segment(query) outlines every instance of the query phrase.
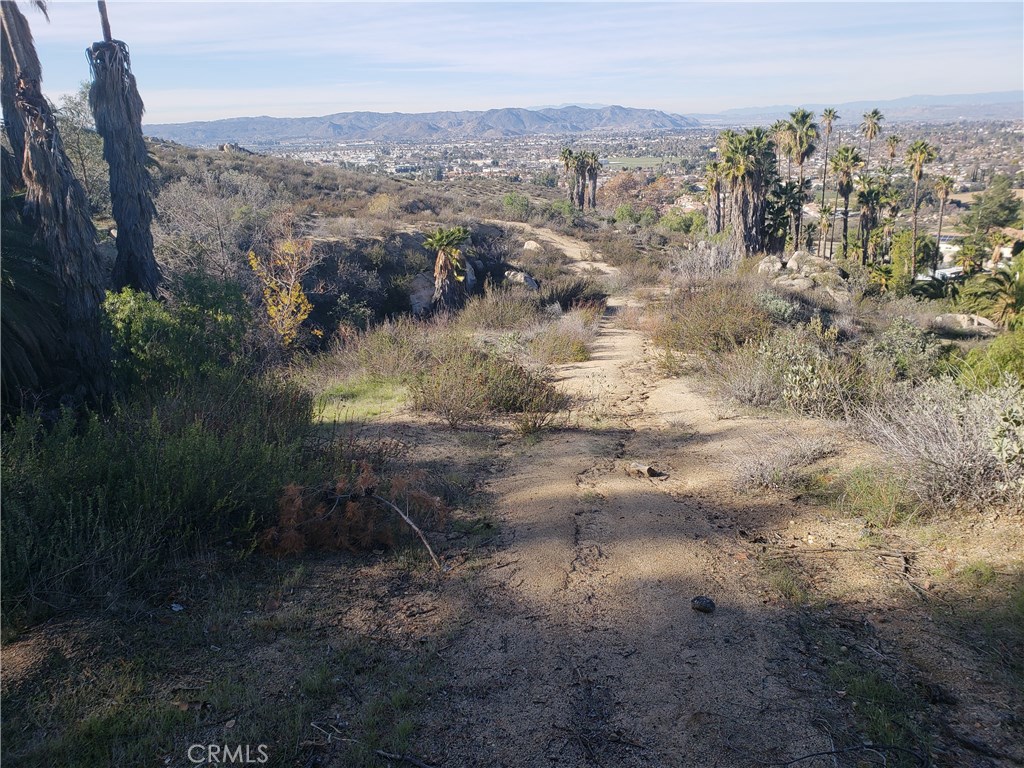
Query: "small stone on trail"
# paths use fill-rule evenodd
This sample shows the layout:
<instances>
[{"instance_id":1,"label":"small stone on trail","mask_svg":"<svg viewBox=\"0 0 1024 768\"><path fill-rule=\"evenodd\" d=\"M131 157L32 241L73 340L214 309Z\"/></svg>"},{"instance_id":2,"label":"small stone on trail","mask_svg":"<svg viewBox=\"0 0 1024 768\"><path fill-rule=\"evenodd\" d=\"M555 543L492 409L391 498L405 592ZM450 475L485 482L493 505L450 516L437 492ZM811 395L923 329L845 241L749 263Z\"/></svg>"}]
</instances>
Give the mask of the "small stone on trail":
<instances>
[{"instance_id":1,"label":"small stone on trail","mask_svg":"<svg viewBox=\"0 0 1024 768\"><path fill-rule=\"evenodd\" d=\"M716 607L714 602L711 598L704 596L696 596L691 601L691 607L698 612L707 613L713 613Z\"/></svg>"},{"instance_id":2,"label":"small stone on trail","mask_svg":"<svg viewBox=\"0 0 1024 768\"><path fill-rule=\"evenodd\" d=\"M627 468L626 473L632 477L645 478L665 477L665 474L652 466L641 464L633 461Z\"/></svg>"}]
</instances>

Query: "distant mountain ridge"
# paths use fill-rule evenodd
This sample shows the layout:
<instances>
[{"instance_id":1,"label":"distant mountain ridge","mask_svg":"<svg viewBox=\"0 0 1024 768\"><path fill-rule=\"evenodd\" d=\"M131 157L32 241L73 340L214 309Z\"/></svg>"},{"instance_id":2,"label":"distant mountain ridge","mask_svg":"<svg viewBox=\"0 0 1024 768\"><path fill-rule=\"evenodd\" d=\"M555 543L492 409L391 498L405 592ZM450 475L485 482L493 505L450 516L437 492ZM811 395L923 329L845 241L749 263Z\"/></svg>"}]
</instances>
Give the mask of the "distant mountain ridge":
<instances>
[{"instance_id":1,"label":"distant mountain ridge","mask_svg":"<svg viewBox=\"0 0 1024 768\"><path fill-rule=\"evenodd\" d=\"M711 114L694 113L693 117L710 126L740 124L754 122L769 122L788 117L789 113L800 107L819 113L827 107L835 108L841 116L859 120L862 113L878 107L890 122L911 121L940 122L961 120L1005 120L1024 119L1024 91L1002 91L975 94L916 95L887 100L859 101L825 104L812 103L738 108Z\"/></svg>"},{"instance_id":2,"label":"distant mountain ridge","mask_svg":"<svg viewBox=\"0 0 1024 768\"><path fill-rule=\"evenodd\" d=\"M491 139L529 135L585 133L595 131L627 131L672 130L696 127L700 123L692 118L656 110L610 106L594 109L575 106L534 110L519 108L506 108L481 111L447 111L423 113L344 112L325 116L296 118L246 117L175 124L155 124L143 126L146 135L193 145L213 145L227 143L251 144L267 142L371 140L409 140L414 141Z\"/></svg>"}]
</instances>

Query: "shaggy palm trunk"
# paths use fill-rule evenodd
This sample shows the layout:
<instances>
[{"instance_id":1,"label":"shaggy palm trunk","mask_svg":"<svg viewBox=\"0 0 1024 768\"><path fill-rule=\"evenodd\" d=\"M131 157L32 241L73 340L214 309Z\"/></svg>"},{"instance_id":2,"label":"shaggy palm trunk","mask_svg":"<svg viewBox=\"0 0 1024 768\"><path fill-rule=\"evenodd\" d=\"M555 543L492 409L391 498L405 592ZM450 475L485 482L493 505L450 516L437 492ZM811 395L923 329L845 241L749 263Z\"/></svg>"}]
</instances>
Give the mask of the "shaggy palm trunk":
<instances>
[{"instance_id":1,"label":"shaggy palm trunk","mask_svg":"<svg viewBox=\"0 0 1024 768\"><path fill-rule=\"evenodd\" d=\"M844 201L843 218L843 225L842 256L844 260L847 258L848 252L848 232L849 210L849 193L843 196Z\"/></svg>"},{"instance_id":2,"label":"shaggy palm trunk","mask_svg":"<svg viewBox=\"0 0 1024 768\"><path fill-rule=\"evenodd\" d=\"M2 30L2 40L0 54L0 103L4 120L5 131L12 148L12 154L15 161L15 173L9 179L13 187L20 188L23 184L21 167L25 146L25 124L15 102L17 86L15 75L16 68L14 62L11 45L8 39L6 15ZM25 34L29 33L26 24Z\"/></svg>"},{"instance_id":3,"label":"shaggy palm trunk","mask_svg":"<svg viewBox=\"0 0 1024 768\"><path fill-rule=\"evenodd\" d=\"M148 155L141 127L144 106L131 71L128 48L123 42L108 39L92 45L88 52L93 79L89 100L98 132L103 139L103 155L109 166L112 213L117 225L117 254L112 279L115 288L130 287L156 297L160 275L153 251L151 224L156 212L153 202L153 184L146 165ZM105 34L109 33L105 12L101 3Z\"/></svg>"},{"instance_id":4,"label":"shaggy palm trunk","mask_svg":"<svg viewBox=\"0 0 1024 768\"><path fill-rule=\"evenodd\" d=\"M89 215L89 202L81 185L74 176L49 104L41 93L41 69L33 45L27 21L11 0L3 0L0 9L8 60L14 67L13 79L16 85L10 114L4 104L5 125L17 125L19 121L24 126L22 171L26 187L25 218L32 225L52 260L66 323L66 337L86 389L93 396L107 394L109 346L101 325L101 306L104 288L103 272L95 247L95 230Z\"/></svg>"},{"instance_id":5,"label":"shaggy palm trunk","mask_svg":"<svg viewBox=\"0 0 1024 768\"><path fill-rule=\"evenodd\" d=\"M802 227L803 198L804 166L802 162L799 164L798 185L797 193L800 199L800 203L795 213L794 230L794 249L799 249L800 236Z\"/></svg>"},{"instance_id":6,"label":"shaggy palm trunk","mask_svg":"<svg viewBox=\"0 0 1024 768\"><path fill-rule=\"evenodd\" d=\"M918 222L919 181L915 179L913 206L912 241L911 268L910 277L912 285L917 273L917 244Z\"/></svg>"},{"instance_id":7,"label":"shaggy palm trunk","mask_svg":"<svg viewBox=\"0 0 1024 768\"><path fill-rule=\"evenodd\" d=\"M938 264L941 254L941 238L943 223L944 208L946 199L943 195L940 200L940 213L938 223L938 228L936 242L937 245L933 264L932 272L933 278L937 271Z\"/></svg>"},{"instance_id":8,"label":"shaggy palm trunk","mask_svg":"<svg viewBox=\"0 0 1024 768\"><path fill-rule=\"evenodd\" d=\"M821 205L822 209L824 207L826 198L826 188L828 164L829 134L826 132L826 137L824 150L823 171Z\"/></svg>"},{"instance_id":9,"label":"shaggy palm trunk","mask_svg":"<svg viewBox=\"0 0 1024 768\"><path fill-rule=\"evenodd\" d=\"M590 186L589 195L589 206L592 210L596 208L596 193L598 177L596 171L592 171L589 176L589 182Z\"/></svg>"},{"instance_id":10,"label":"shaggy palm trunk","mask_svg":"<svg viewBox=\"0 0 1024 768\"><path fill-rule=\"evenodd\" d=\"M437 255L434 271L434 286L433 305L436 311L458 310L463 305L465 296L463 287L464 283L458 279L458 256L452 256L442 249Z\"/></svg>"}]
</instances>

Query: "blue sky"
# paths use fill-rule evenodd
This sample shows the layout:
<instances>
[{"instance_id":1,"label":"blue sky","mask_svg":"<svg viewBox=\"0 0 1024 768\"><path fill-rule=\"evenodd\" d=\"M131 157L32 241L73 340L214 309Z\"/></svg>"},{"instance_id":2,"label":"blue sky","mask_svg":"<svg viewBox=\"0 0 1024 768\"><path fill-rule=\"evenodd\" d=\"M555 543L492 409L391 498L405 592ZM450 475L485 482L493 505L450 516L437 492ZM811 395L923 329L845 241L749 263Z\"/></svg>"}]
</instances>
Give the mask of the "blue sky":
<instances>
[{"instance_id":1,"label":"blue sky","mask_svg":"<svg viewBox=\"0 0 1024 768\"><path fill-rule=\"evenodd\" d=\"M1024 3L768 2L667 3L579 2L564 3L126 2L108 0L113 37L127 41L150 123L256 115L302 116L361 110L411 112L573 103L604 103L688 113L712 112L733 107L885 99L916 94L945 94L1024 89ZM83 49L101 36L95 2L50 1L50 23L24 3L42 60L45 92L56 100L89 76Z\"/></svg>"}]
</instances>

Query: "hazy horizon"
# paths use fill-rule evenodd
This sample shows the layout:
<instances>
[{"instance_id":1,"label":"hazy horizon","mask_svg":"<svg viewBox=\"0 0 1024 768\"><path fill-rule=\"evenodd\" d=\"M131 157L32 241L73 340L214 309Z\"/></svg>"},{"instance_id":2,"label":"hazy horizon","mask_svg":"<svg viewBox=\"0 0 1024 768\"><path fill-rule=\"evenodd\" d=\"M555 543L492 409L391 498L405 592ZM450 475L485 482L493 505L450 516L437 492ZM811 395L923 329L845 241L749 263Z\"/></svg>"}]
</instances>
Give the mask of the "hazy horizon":
<instances>
[{"instance_id":1,"label":"hazy horizon","mask_svg":"<svg viewBox=\"0 0 1024 768\"><path fill-rule=\"evenodd\" d=\"M139 89L147 106L146 123L168 123L250 116L299 117L358 111L422 113L570 103L614 104L684 114L715 113L734 108L893 99L922 94L945 95L1024 90L1024 5L1018 2L968 3L443 3L111 2L107 3L114 37L128 42ZM43 67L44 92L55 101L90 77L83 50L101 35L95 2L50 2L50 23L25 5Z\"/></svg>"}]
</instances>

